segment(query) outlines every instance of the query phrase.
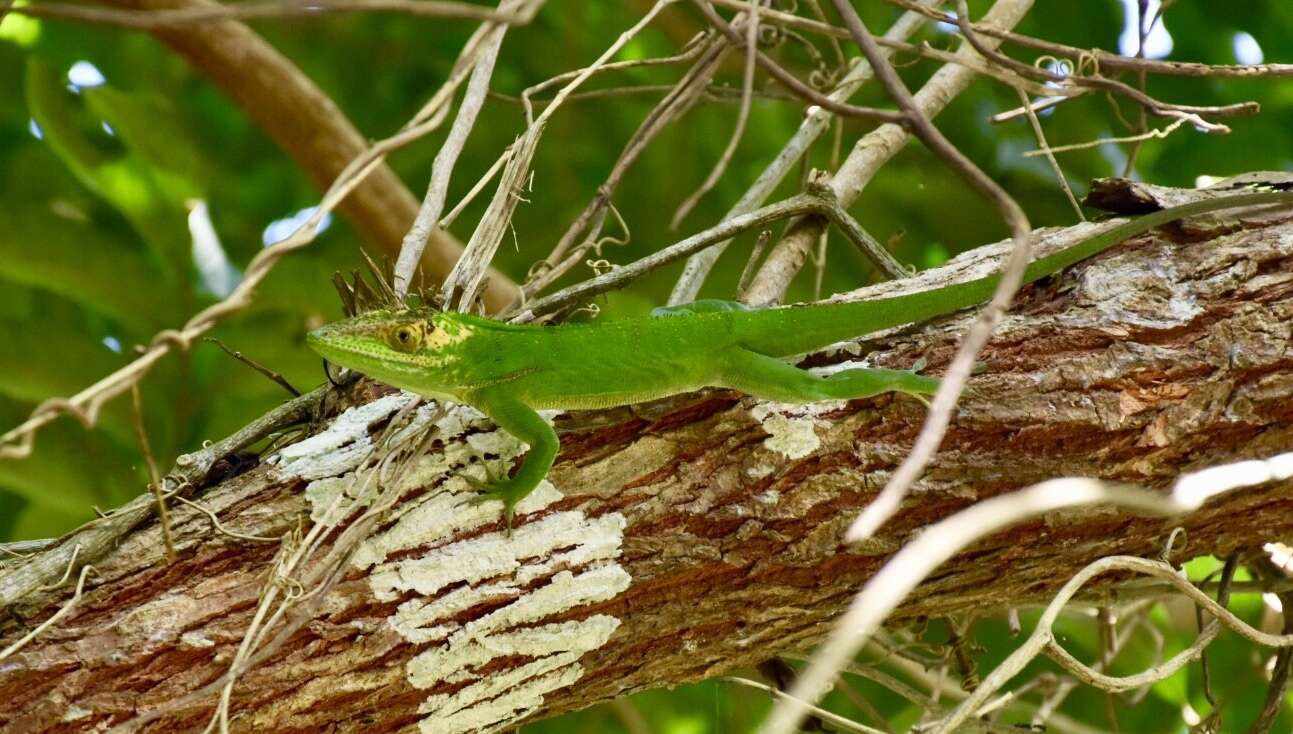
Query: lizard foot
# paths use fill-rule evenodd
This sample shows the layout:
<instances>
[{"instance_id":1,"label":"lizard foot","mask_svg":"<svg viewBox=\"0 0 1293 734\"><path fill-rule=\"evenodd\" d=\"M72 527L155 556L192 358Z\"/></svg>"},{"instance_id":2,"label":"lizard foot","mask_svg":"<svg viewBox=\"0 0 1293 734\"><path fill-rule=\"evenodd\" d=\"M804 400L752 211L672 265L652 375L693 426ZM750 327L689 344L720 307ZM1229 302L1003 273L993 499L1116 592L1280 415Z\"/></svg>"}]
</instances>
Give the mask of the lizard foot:
<instances>
[{"instance_id":1,"label":"lizard foot","mask_svg":"<svg viewBox=\"0 0 1293 734\"><path fill-rule=\"evenodd\" d=\"M513 478L496 478L491 475L488 481L482 481L463 475L463 480L482 493L470 500L473 504L496 500L503 502L503 517L509 538L512 531L516 505L532 491L533 487L517 481Z\"/></svg>"}]
</instances>

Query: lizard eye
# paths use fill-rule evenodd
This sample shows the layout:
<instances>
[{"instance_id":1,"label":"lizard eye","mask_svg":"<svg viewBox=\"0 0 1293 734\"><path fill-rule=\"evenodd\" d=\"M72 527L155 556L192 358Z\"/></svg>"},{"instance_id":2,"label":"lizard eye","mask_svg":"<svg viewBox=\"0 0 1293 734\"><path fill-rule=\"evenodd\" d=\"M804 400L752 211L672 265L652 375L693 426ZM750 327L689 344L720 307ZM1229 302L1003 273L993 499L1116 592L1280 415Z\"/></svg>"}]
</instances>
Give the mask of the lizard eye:
<instances>
[{"instance_id":1,"label":"lizard eye","mask_svg":"<svg viewBox=\"0 0 1293 734\"><path fill-rule=\"evenodd\" d=\"M389 333L387 338L388 344L392 349L406 353L415 351L421 347L423 332L419 325L413 324L403 324L398 326Z\"/></svg>"}]
</instances>

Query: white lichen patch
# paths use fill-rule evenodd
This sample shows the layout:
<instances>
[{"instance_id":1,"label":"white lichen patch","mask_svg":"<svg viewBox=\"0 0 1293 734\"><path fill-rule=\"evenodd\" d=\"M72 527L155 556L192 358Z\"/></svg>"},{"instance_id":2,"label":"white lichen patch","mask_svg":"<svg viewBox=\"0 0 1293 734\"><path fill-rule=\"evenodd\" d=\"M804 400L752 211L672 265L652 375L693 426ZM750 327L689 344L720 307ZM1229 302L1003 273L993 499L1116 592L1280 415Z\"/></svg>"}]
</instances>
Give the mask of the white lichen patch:
<instances>
[{"instance_id":1,"label":"white lichen patch","mask_svg":"<svg viewBox=\"0 0 1293 734\"><path fill-rule=\"evenodd\" d=\"M478 533L484 526L498 527L503 508L498 500L486 500L464 477L484 481L504 475L526 446L470 407L429 403L419 406L405 426L387 439L393 444L419 441L423 431L433 430L443 446L415 460L380 491L410 495L390 508L383 530L362 541L352 557L354 567L368 570L373 596L384 601L406 598L385 623L415 646L432 645L407 662L406 675L413 686L426 689L453 683L453 692L432 694L419 709L429 716L419 723L422 732L441 734L496 731L539 708L547 694L576 682L583 673L579 658L607 642L620 620L604 614L544 623L556 615L613 598L629 586L630 578L619 562L625 520L618 512L591 518L578 510L550 511L563 496L546 480L518 505L516 529ZM375 447L372 426L395 415L417 397L403 392L343 412L324 432L283 450L276 458L279 475L310 479L305 491L315 523L334 522L372 501L380 487L375 469L365 463ZM522 659L518 666L482 674L483 669L498 658ZM486 603L492 611L465 622L457 621L463 614ZM525 523L527 514L548 512ZM543 413L550 421L558 411Z\"/></svg>"},{"instance_id":2,"label":"white lichen patch","mask_svg":"<svg viewBox=\"0 0 1293 734\"><path fill-rule=\"evenodd\" d=\"M369 431L372 424L390 417L416 396L404 393L386 397L343 413L322 433L286 448L275 458L280 475L310 478L305 493L311 507L311 520L317 523L346 517L354 507L365 505L375 496L379 487L367 471L355 471L374 447ZM487 480L489 472L502 473L514 458L525 451L525 446L504 431L496 429L486 416L469 406L428 401L416 409L408 422L389 438L391 444L410 443L430 428L445 443L441 450L424 455L399 475L391 489L401 493L414 488L432 486L445 479L459 491L469 487L457 474L470 473L476 480ZM399 504L392 510L396 517L414 508L417 504ZM452 441L470 430L481 430L464 441Z\"/></svg>"},{"instance_id":3,"label":"white lichen patch","mask_svg":"<svg viewBox=\"0 0 1293 734\"><path fill-rule=\"evenodd\" d=\"M551 512L530 522L520 522L510 534L500 530L454 541L478 527L497 524L502 506L497 502L475 502L476 492L444 490L419 499L383 532L366 541L356 553L354 564L371 568L369 584L376 599L393 600L413 593L417 596L400 604L387 623L412 644L436 643L410 660L405 671L412 686L429 689L449 682L459 686L453 693L431 695L419 710L428 715L420 724L422 732L441 734L495 731L540 707L546 694L574 683L584 672L578 661L583 654L605 644L620 622L607 614L555 623L542 623L553 615L612 598L629 586L630 578L619 563L625 519L615 512L591 519L579 510ZM518 516L541 512L563 496L546 481L518 506ZM479 671L498 658L526 658L524 665L483 675ZM494 610L464 623L457 620L463 612L484 603ZM425 547L426 552L388 562L387 556ZM481 448L512 450L486 440Z\"/></svg>"},{"instance_id":4,"label":"white lichen patch","mask_svg":"<svg viewBox=\"0 0 1293 734\"><path fill-rule=\"evenodd\" d=\"M474 642L469 645L475 658L483 662L502 655L522 655L536 659L521 666L477 680L452 694L432 695L418 710L432 715L420 722L420 730L426 734L446 734L452 732L492 732L507 727L509 723L539 709L546 694L573 684L581 677L583 671L578 661L582 655L603 645L618 626L619 620L606 615L595 615L585 620L533 627L489 638L489 647Z\"/></svg>"},{"instance_id":5,"label":"white lichen patch","mask_svg":"<svg viewBox=\"0 0 1293 734\"><path fill-rule=\"evenodd\" d=\"M61 718L61 722L75 722L93 715L93 711L78 705L72 704L65 709Z\"/></svg>"},{"instance_id":6,"label":"white lichen patch","mask_svg":"<svg viewBox=\"0 0 1293 734\"><path fill-rule=\"evenodd\" d=\"M751 414L769 435L763 444L764 448L781 454L790 459L799 459L810 455L820 447L821 441L816 432L818 424L827 425L816 417L841 408L848 403L840 399L806 404L760 403L751 410Z\"/></svg>"},{"instance_id":7,"label":"white lichen patch","mask_svg":"<svg viewBox=\"0 0 1293 734\"><path fill-rule=\"evenodd\" d=\"M371 452L373 445L369 430L372 425L390 417L418 397L409 393L398 393L383 397L366 404L348 409L338 416L327 429L313 436L283 448L269 462L276 464L279 476L311 479L339 476L356 468Z\"/></svg>"},{"instance_id":8,"label":"white lichen patch","mask_svg":"<svg viewBox=\"0 0 1293 734\"><path fill-rule=\"evenodd\" d=\"M197 632L186 632L181 634L179 639L180 647L191 649L207 649L215 646L215 642L209 638Z\"/></svg>"}]
</instances>

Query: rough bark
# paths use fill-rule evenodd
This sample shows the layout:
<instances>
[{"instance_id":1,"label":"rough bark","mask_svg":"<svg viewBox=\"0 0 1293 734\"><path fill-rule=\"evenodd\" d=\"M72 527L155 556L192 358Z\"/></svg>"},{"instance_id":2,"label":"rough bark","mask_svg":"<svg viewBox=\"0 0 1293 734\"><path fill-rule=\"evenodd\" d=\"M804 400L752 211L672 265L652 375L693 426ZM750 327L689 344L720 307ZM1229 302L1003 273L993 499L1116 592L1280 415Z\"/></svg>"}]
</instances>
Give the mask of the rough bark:
<instances>
[{"instance_id":1,"label":"rough bark","mask_svg":"<svg viewBox=\"0 0 1293 734\"><path fill-rule=\"evenodd\" d=\"M871 544L849 548L839 543L843 530L901 459L922 424L922 404L893 395L823 407L768 406L728 391L708 391L632 408L559 417L563 448L546 506L522 517L509 540L491 508L465 504L432 469L404 481L402 508L421 506L385 523L302 628L239 680L233 695L233 731L471 731L476 723L490 730L587 706L637 690L698 680L813 644L858 588L912 533L978 500L1056 476L1079 474L1161 488L1184 470L1288 451L1293 436L1293 221L1248 213L1137 239L1024 291L990 345L939 454L900 513ZM248 624L278 546L213 534L205 516L177 505L178 559L166 561L155 523L138 529L97 569L75 609L0 667L0 723L9 731L82 731L158 715L143 731L185 731L204 727L216 697L175 704L225 671ZM1172 527L1188 530L1186 556L1229 551L1287 537L1293 529L1293 482L1285 481L1225 494L1189 516L1164 520L1099 509L1061 513L1000 532L960 554L905 603L895 618L972 613L1047 597L1079 567L1108 554L1158 555ZM268 537L309 526L308 485L316 499L330 480L293 478L284 461L259 466L204 490L198 498L232 530ZM935 374L950 356L970 317L961 315L867 340L873 364L907 368L922 355ZM70 595L70 583L43 595L0 626L5 646L53 613ZM994 245L920 276L917 284L961 277L995 262L1002 248ZM498 572L471 570L511 545L541 549ZM478 425L464 433L488 454L488 430ZM436 603L442 611L412 625L409 613ZM383 389L362 383L349 398L366 401ZM818 365L849 359L849 349L811 358ZM906 282L865 289L859 296L914 286ZM464 444L457 437L433 452L437 457Z\"/></svg>"}]
</instances>

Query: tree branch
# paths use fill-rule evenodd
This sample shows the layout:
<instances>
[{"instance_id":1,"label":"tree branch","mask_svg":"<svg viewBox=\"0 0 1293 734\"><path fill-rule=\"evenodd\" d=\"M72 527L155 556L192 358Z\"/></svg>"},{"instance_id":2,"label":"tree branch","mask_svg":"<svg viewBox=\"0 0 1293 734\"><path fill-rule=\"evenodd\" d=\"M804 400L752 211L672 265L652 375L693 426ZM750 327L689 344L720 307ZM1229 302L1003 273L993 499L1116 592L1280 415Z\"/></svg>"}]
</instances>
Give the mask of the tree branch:
<instances>
[{"instance_id":1,"label":"tree branch","mask_svg":"<svg viewBox=\"0 0 1293 734\"><path fill-rule=\"evenodd\" d=\"M413 416L438 428L443 445L408 472L377 476L394 508L358 546L330 547L343 533L304 535L327 505L358 517L364 493L348 493L365 471L346 463L408 401L362 382L351 403L365 406L251 471L215 486L172 510L178 559L168 565L155 522L144 523L98 561L71 609L10 657L0 674L0 726L38 732L72 725L83 728L150 720L143 731L169 731L203 725L217 700L192 694L223 674L240 643L275 557L305 541L346 562L330 589L314 595L280 567L268 576L298 608L260 638L277 641L230 688L230 730L351 727L377 732L407 728L430 714L447 730L498 729L618 697L627 692L714 676L817 642L852 593L920 530L972 504L1048 478L1076 474L1161 489L1184 470L1274 454L1293 441L1293 335L1293 264L1286 251L1293 224L1255 214L1186 224L1188 244L1145 236L1023 294L982 355L984 362L941 450L895 519L860 548L842 545L843 531L907 452L924 415L921 404L893 395L829 405L776 407L721 390L557 420L564 451L549 480L508 538L495 507L471 503L474 493L457 475L476 454L514 451L472 413ZM1174 526L1187 530L1190 554L1219 554L1293 533L1293 481L1283 480L1228 492L1186 516L1164 521L1110 510L1054 514L993 534L945 564L898 607L891 620L979 612L1051 597L1068 578L1093 561L1113 554L1157 556ZM938 374L970 319L962 315L872 338L862 344L872 365L904 369L923 355ZM57 589L30 589L0 631L2 649L60 612L74 595L75 568L63 559L67 580ZM970 277L998 266L1005 243L964 255L942 268L852 294L868 298ZM1098 225L1042 235L1043 252ZM849 359L850 347L808 362L820 366ZM277 544L249 542L234 535L284 538ZM212 514L230 535L213 531Z\"/></svg>"}]
</instances>

